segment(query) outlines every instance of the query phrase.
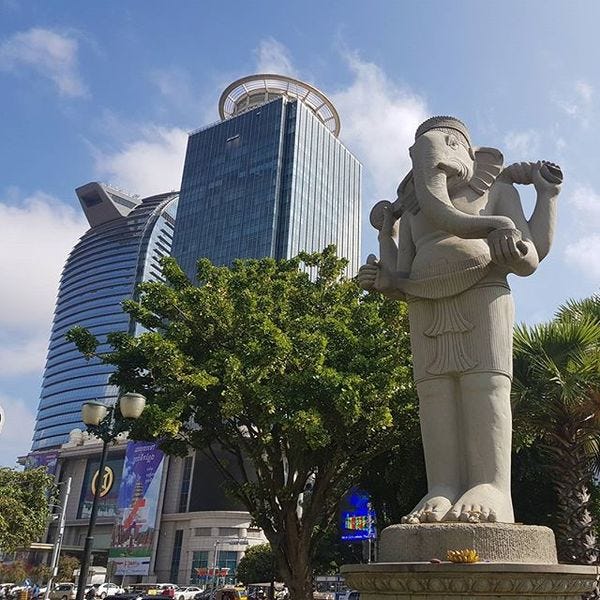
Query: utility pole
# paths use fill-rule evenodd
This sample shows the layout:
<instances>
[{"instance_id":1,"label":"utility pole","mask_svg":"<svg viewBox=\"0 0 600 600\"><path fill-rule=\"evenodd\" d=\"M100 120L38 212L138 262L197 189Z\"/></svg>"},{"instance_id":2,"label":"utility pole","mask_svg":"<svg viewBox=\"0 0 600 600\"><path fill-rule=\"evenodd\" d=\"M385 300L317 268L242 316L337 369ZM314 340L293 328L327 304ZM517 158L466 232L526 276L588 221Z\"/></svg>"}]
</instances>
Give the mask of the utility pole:
<instances>
[{"instance_id":1,"label":"utility pole","mask_svg":"<svg viewBox=\"0 0 600 600\"><path fill-rule=\"evenodd\" d=\"M44 600L48 600L52 584L54 579L57 575L61 548L63 540L66 520L66 511L68 500L70 494L72 478L70 476L65 483L65 491L62 501L60 517L57 536L53 549L51 560L51 574L47 584Z\"/></svg>"}]
</instances>

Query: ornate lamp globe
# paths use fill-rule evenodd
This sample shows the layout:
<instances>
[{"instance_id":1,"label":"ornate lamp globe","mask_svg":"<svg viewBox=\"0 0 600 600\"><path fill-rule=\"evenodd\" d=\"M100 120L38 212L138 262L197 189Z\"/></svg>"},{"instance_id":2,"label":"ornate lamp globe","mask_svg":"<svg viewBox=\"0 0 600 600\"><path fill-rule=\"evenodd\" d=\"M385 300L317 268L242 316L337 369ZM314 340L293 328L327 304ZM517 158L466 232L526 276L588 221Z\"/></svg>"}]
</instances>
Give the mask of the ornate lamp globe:
<instances>
[{"instance_id":1,"label":"ornate lamp globe","mask_svg":"<svg viewBox=\"0 0 600 600\"><path fill-rule=\"evenodd\" d=\"M124 418L133 419L139 418L145 408L146 398L141 394L133 392L127 392L120 397L119 402L119 406L121 414Z\"/></svg>"},{"instance_id":2,"label":"ornate lamp globe","mask_svg":"<svg viewBox=\"0 0 600 600\"><path fill-rule=\"evenodd\" d=\"M103 403L95 401L90 401L83 404L81 409L82 419L85 424L89 426L97 426L108 413L108 407Z\"/></svg>"}]
</instances>

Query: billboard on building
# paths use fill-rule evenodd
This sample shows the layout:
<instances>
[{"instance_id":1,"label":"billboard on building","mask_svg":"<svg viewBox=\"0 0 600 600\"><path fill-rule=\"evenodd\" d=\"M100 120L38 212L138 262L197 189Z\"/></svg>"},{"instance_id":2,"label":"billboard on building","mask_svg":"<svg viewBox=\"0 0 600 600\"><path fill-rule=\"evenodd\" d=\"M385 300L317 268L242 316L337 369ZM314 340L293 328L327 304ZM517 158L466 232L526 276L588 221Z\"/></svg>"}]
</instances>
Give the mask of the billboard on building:
<instances>
[{"instance_id":1,"label":"billboard on building","mask_svg":"<svg viewBox=\"0 0 600 600\"><path fill-rule=\"evenodd\" d=\"M152 551L157 515L162 476L164 455L153 442L128 442L118 499L119 518L116 523L108 560L115 562L115 575L148 575Z\"/></svg>"},{"instance_id":2,"label":"billboard on building","mask_svg":"<svg viewBox=\"0 0 600 600\"><path fill-rule=\"evenodd\" d=\"M368 493L354 486L343 498L340 504L340 521L341 539L347 541L358 541L372 539L376 538L375 516Z\"/></svg>"},{"instance_id":3,"label":"billboard on building","mask_svg":"<svg viewBox=\"0 0 600 600\"><path fill-rule=\"evenodd\" d=\"M102 479L100 476L99 470L100 464L98 459L88 460L83 482L78 510L78 518L83 519L90 517L96 487L100 486L98 502L98 517L115 517L118 513L118 498L120 486L121 474L123 467L123 456L116 458L107 459Z\"/></svg>"},{"instance_id":4,"label":"billboard on building","mask_svg":"<svg viewBox=\"0 0 600 600\"><path fill-rule=\"evenodd\" d=\"M26 457L25 468L26 469L45 467L49 475L54 475L56 472L58 461L58 450L53 451L31 453Z\"/></svg>"}]
</instances>

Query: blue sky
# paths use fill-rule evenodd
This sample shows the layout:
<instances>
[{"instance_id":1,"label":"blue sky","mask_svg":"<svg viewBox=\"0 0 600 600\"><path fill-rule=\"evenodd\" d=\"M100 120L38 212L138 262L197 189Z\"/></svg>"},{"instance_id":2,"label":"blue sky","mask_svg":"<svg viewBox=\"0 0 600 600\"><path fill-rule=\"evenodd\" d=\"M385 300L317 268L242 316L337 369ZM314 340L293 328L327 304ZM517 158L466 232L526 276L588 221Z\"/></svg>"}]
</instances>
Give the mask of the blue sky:
<instances>
[{"instance_id":1,"label":"blue sky","mask_svg":"<svg viewBox=\"0 0 600 600\"><path fill-rule=\"evenodd\" d=\"M147 194L178 188L188 131L217 120L217 98L228 83L249 73L269 71L292 75L314 84L330 96L342 116L341 138L364 164L363 215L377 200L392 197L409 166L407 150L418 122L433 114L454 114L469 124L475 144L500 147L507 162L547 159L561 163L565 176L554 249L533 277L513 281L519 321L533 323L550 318L561 301L593 294L600 284L600 179L598 133L600 79L597 25L600 20L600 2L588 1L391 1L215 2L211 0L89 2L0 0L0 246L3 254L0 275L0 400L9 421L0 438L0 464L12 465L17 454L28 451L59 275L67 253L86 227L73 188L92 180L108 181L136 193ZM366 221L363 227L363 256L376 250L376 238ZM531 190L522 189L527 212L534 206Z\"/></svg>"}]
</instances>

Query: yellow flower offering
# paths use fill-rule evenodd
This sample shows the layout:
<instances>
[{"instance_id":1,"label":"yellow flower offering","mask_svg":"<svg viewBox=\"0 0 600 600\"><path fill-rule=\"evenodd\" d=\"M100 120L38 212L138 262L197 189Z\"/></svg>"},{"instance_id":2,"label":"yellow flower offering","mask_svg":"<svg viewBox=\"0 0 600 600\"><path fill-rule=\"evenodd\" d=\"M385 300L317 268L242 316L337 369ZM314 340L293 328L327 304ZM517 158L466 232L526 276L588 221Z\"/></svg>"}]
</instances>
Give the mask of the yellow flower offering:
<instances>
[{"instance_id":1,"label":"yellow flower offering","mask_svg":"<svg viewBox=\"0 0 600 600\"><path fill-rule=\"evenodd\" d=\"M476 550L472 549L465 549L461 550L449 550L447 553L447 559L454 563L475 563L480 561L479 557Z\"/></svg>"}]
</instances>

